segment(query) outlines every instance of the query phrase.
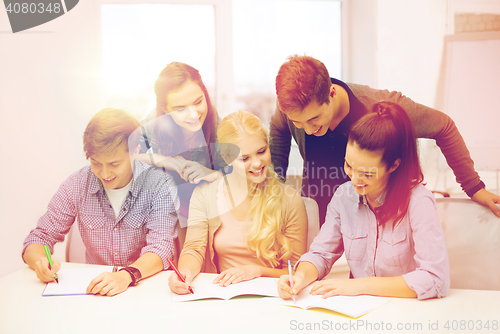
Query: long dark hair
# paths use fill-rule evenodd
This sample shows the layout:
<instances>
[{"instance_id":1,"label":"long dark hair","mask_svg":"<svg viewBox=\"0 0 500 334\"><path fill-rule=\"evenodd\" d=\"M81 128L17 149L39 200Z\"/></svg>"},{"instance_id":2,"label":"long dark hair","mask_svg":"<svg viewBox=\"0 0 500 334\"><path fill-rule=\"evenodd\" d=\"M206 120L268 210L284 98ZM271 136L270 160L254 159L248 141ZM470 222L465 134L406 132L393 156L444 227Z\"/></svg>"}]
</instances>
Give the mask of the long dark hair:
<instances>
[{"instance_id":1,"label":"long dark hair","mask_svg":"<svg viewBox=\"0 0 500 334\"><path fill-rule=\"evenodd\" d=\"M165 113L167 102L167 96L170 92L178 89L183 86L186 82L191 81L199 86L204 93L207 104L208 111L202 129L207 146L209 157L212 158L211 149L211 144L216 143L216 137L217 125L219 116L211 101L210 97L198 71L189 65L179 62L172 62L163 69L155 83L156 105L156 117L154 129L154 134L157 139L157 144L162 155L174 155L180 153L179 148L184 147L183 140L183 136L180 128L173 120L170 115Z\"/></svg>"},{"instance_id":2,"label":"long dark hair","mask_svg":"<svg viewBox=\"0 0 500 334\"><path fill-rule=\"evenodd\" d=\"M381 225L392 219L396 225L407 213L412 189L423 181L423 176L418 157L416 135L414 125L405 110L400 106L392 102L382 101L373 105L372 112L364 116L354 124L350 132L348 142L357 144L360 149L371 151L383 151L382 162L389 170L398 158L400 160L399 167L391 173L387 186L385 199L383 204L375 209L376 216Z\"/></svg>"}]
</instances>

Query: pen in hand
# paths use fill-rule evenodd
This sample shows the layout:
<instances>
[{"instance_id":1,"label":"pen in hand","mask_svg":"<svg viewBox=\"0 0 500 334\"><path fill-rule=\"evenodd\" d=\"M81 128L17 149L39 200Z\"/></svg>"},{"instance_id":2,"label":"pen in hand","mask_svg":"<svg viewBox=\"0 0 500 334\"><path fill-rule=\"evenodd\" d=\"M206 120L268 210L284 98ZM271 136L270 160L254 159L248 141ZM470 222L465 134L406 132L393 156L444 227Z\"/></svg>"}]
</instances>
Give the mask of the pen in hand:
<instances>
[{"instance_id":1,"label":"pen in hand","mask_svg":"<svg viewBox=\"0 0 500 334\"><path fill-rule=\"evenodd\" d=\"M176 273L179 278L182 282L186 283L185 279L184 278L180 272L177 267L173 262L172 260L168 258L167 261L168 261L170 265ZM188 287L188 288L191 293L194 294L194 292L191 286Z\"/></svg>"},{"instance_id":2,"label":"pen in hand","mask_svg":"<svg viewBox=\"0 0 500 334\"><path fill-rule=\"evenodd\" d=\"M49 262L49 269L51 269L53 265L53 263L51 257L50 251L47 245L44 245L44 248L46 256ZM55 276L54 276L57 283L59 283L57 273L55 273Z\"/></svg>"},{"instance_id":3,"label":"pen in hand","mask_svg":"<svg viewBox=\"0 0 500 334\"><path fill-rule=\"evenodd\" d=\"M293 281L292 268L290 260L288 260L288 265L289 277L290 285L292 292L292 298L295 304L295 295L293 293Z\"/></svg>"}]
</instances>

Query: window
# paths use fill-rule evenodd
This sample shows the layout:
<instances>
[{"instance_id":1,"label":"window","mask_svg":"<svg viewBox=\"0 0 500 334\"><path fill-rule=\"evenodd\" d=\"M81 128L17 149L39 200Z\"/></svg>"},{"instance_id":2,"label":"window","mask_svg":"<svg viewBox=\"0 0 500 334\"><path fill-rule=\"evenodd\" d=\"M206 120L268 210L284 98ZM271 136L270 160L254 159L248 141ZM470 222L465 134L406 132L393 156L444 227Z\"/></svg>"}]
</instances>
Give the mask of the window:
<instances>
[{"instance_id":1,"label":"window","mask_svg":"<svg viewBox=\"0 0 500 334\"><path fill-rule=\"evenodd\" d=\"M341 0L194 0L188 5L179 0L155 0L150 4L143 4L133 0L104 0L101 6L102 73L102 107L116 107L126 109L141 119L155 106L154 83L161 70L171 61L180 61L198 68L221 117L239 109L251 111L260 117L264 124L268 124L275 107L275 94L274 81L279 68L288 56L295 54L307 54L324 62L332 76L341 79Z\"/></svg>"},{"instance_id":2,"label":"window","mask_svg":"<svg viewBox=\"0 0 500 334\"><path fill-rule=\"evenodd\" d=\"M210 4L191 5L175 4L102 4L101 9L103 102L104 106L122 108L130 112L140 120L155 107L154 83L162 69L172 61L184 62L198 69L211 96L215 94L215 29L214 6Z\"/></svg>"},{"instance_id":3,"label":"window","mask_svg":"<svg viewBox=\"0 0 500 334\"><path fill-rule=\"evenodd\" d=\"M276 98L275 85L275 78L280 67L287 57L295 54L312 56L323 62L329 71L330 76L342 79L341 66L341 1L307 0L233 0L233 48L234 61L233 65L236 109L241 109L253 112L258 115L264 124L269 124L270 118L275 109Z\"/></svg>"}]
</instances>

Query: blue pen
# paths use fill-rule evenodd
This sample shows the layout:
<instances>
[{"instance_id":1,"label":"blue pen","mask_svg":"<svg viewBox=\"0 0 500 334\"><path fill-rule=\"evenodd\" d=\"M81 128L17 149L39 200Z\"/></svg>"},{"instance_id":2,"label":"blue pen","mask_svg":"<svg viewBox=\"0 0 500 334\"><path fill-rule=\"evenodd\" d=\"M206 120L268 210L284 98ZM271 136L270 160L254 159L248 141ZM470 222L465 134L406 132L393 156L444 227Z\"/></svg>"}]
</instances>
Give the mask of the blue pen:
<instances>
[{"instance_id":1,"label":"blue pen","mask_svg":"<svg viewBox=\"0 0 500 334\"><path fill-rule=\"evenodd\" d=\"M49 262L49 269L51 269L53 265L53 263L51 257L50 251L47 245L44 245L44 249L48 260ZM57 283L59 283L57 273L55 273L55 279Z\"/></svg>"},{"instance_id":2,"label":"blue pen","mask_svg":"<svg viewBox=\"0 0 500 334\"><path fill-rule=\"evenodd\" d=\"M292 268L290 260L288 260L288 266L289 276L290 286L293 291L293 281ZM292 294L292 298L295 304L295 296L296 295Z\"/></svg>"}]
</instances>

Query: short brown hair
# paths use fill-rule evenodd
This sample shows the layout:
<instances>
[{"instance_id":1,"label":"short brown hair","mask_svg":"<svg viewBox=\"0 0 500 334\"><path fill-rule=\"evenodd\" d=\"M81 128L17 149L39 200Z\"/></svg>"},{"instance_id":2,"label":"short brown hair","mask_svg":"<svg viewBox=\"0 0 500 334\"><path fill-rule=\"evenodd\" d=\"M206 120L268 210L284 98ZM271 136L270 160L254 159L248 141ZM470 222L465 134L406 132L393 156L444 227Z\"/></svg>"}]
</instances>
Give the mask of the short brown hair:
<instances>
[{"instance_id":1,"label":"short brown hair","mask_svg":"<svg viewBox=\"0 0 500 334\"><path fill-rule=\"evenodd\" d=\"M120 109L107 108L100 111L91 119L86 128L83 135L84 149L87 159L91 156L97 154L107 154L116 150L122 143L126 143L127 151L129 147L137 147L139 144L140 131L134 131L141 127L139 121L132 115Z\"/></svg>"},{"instance_id":2,"label":"short brown hair","mask_svg":"<svg viewBox=\"0 0 500 334\"><path fill-rule=\"evenodd\" d=\"M301 112L310 102L314 100L319 104L329 103L329 95L331 84L331 80L325 65L320 61L312 57L294 55L287 58L287 61L281 65L276 78L276 90L279 107L284 113Z\"/></svg>"}]
</instances>

